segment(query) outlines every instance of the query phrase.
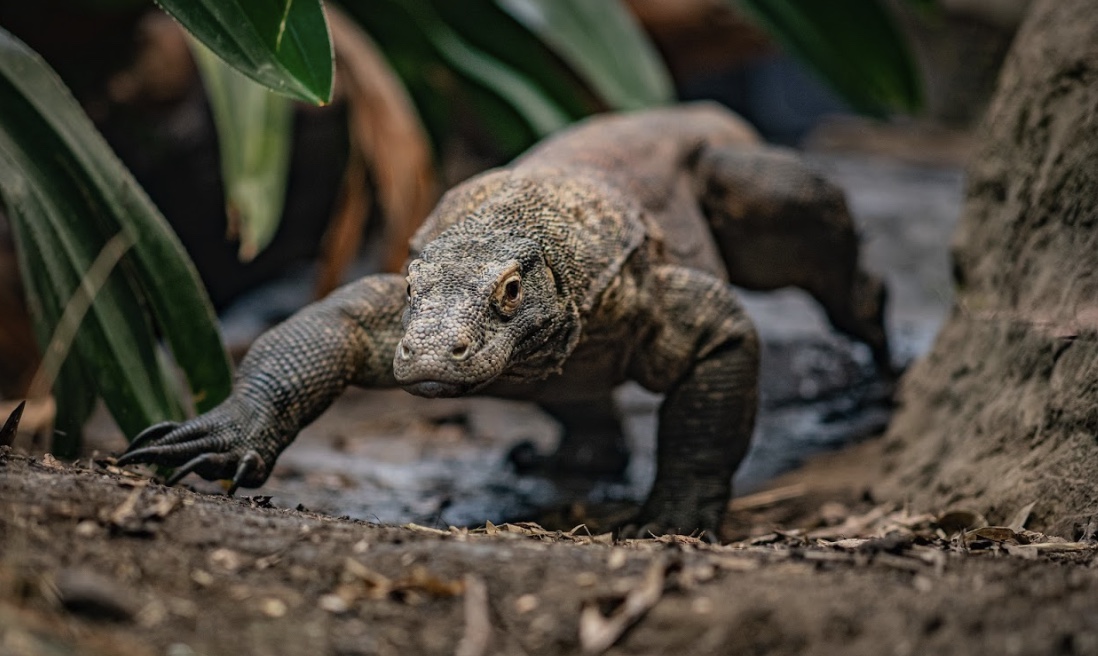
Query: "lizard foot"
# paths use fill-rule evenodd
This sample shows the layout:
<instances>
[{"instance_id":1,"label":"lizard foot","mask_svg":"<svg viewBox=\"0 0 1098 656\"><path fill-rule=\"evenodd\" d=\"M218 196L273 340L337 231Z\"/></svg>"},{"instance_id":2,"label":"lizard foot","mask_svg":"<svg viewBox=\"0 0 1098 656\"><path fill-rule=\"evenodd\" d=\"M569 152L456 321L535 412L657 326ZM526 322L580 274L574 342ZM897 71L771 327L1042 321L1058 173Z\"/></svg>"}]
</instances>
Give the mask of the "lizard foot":
<instances>
[{"instance_id":1,"label":"lizard foot","mask_svg":"<svg viewBox=\"0 0 1098 656\"><path fill-rule=\"evenodd\" d=\"M658 499L649 498L632 519L626 522L616 533L619 538L647 538L670 534L694 536L712 543L718 542L726 501L722 500L707 501L699 504L683 503L660 503Z\"/></svg>"},{"instance_id":2,"label":"lizard foot","mask_svg":"<svg viewBox=\"0 0 1098 656\"><path fill-rule=\"evenodd\" d=\"M172 487L192 472L208 480L230 479L228 494L232 495L239 486L258 487L267 479L271 466L260 452L236 437L236 423L216 409L210 413L183 423L165 422L151 426L136 437L127 450L116 462L120 466L143 463L177 468L166 482Z\"/></svg>"},{"instance_id":3,"label":"lizard foot","mask_svg":"<svg viewBox=\"0 0 1098 656\"><path fill-rule=\"evenodd\" d=\"M716 544L720 542L718 530L714 528L697 528L690 530L685 530L667 527L676 525L655 521L645 521L638 515L634 520L620 527L615 533L615 537L622 539L642 539L658 537L665 535L685 535L697 538L712 544Z\"/></svg>"}]
</instances>

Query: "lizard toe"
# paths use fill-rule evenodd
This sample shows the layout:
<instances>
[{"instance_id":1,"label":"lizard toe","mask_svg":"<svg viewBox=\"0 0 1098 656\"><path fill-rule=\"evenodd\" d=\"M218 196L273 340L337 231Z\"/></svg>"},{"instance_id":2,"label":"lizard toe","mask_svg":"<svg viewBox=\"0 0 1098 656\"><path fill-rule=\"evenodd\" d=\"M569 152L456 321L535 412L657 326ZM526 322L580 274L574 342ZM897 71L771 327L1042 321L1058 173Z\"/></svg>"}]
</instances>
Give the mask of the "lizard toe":
<instances>
[{"instance_id":1,"label":"lizard toe","mask_svg":"<svg viewBox=\"0 0 1098 656\"><path fill-rule=\"evenodd\" d=\"M214 453L203 453L192 458L176 469L170 478L166 481L166 485L171 486L175 486L185 477L191 473L195 472L204 477L212 471L221 471L224 466L224 454Z\"/></svg>"},{"instance_id":2,"label":"lizard toe","mask_svg":"<svg viewBox=\"0 0 1098 656\"><path fill-rule=\"evenodd\" d=\"M222 452L205 452L195 456L177 468L165 484L173 487L189 474L194 473L207 480L230 480L227 495L232 496L239 487L257 487L265 481L268 468L259 453L253 450L248 450L242 454L236 451Z\"/></svg>"},{"instance_id":3,"label":"lizard toe","mask_svg":"<svg viewBox=\"0 0 1098 656\"><path fill-rule=\"evenodd\" d=\"M216 452L216 448L220 442L218 438L199 434L189 441L164 444L156 444L133 450L129 450L116 460L119 467L134 464L152 464L173 467L181 465L198 455L208 451Z\"/></svg>"},{"instance_id":4,"label":"lizard toe","mask_svg":"<svg viewBox=\"0 0 1098 656\"><path fill-rule=\"evenodd\" d=\"M150 426L137 435L129 445L126 451L133 451L149 444L170 433L180 426L179 422L169 421L165 421Z\"/></svg>"},{"instance_id":5,"label":"lizard toe","mask_svg":"<svg viewBox=\"0 0 1098 656\"><path fill-rule=\"evenodd\" d=\"M227 492L229 496L234 495L235 491L242 485L252 487L262 483L265 478L263 472L267 469L264 465L262 457L254 450L249 450L240 460Z\"/></svg>"}]
</instances>

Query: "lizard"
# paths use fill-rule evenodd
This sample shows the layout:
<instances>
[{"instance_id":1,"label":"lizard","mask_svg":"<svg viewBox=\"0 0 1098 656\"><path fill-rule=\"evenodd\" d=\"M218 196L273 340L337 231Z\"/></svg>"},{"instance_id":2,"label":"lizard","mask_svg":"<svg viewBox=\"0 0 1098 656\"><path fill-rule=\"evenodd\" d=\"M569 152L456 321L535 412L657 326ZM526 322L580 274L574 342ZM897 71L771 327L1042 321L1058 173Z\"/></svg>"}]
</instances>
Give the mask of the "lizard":
<instances>
[{"instance_id":1,"label":"lizard","mask_svg":"<svg viewBox=\"0 0 1098 656\"><path fill-rule=\"evenodd\" d=\"M209 480L231 479L229 491L263 484L281 452L350 385L371 388L399 387L423 398L482 394L536 401L564 420L562 443L592 439L567 413L596 424L596 433L621 435L610 392L628 379L664 396L658 412L657 471L650 492L628 526L638 532L717 532L731 496L731 479L751 440L757 406L759 340L731 285L754 290L799 286L818 301L834 328L867 345L881 371L891 367L884 318L886 292L882 281L859 265L860 240L840 190L804 164L794 152L765 144L744 119L714 104L702 103L590 117L544 140L506 166L482 173L447 191L413 237L405 274L369 274L308 306L257 338L239 366L231 395L211 411L181 423L165 422L150 426L134 439L118 464L149 463L175 468L169 486L192 472Z\"/></svg>"}]
</instances>

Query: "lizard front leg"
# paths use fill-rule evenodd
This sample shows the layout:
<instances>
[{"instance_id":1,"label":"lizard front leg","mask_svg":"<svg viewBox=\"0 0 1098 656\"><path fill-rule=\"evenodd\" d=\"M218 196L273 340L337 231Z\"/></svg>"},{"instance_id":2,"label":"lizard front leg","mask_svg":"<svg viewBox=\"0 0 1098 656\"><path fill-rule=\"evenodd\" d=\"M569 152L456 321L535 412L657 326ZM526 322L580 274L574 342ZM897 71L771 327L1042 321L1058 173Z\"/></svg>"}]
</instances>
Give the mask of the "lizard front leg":
<instances>
[{"instance_id":1,"label":"lizard front leg","mask_svg":"<svg viewBox=\"0 0 1098 656\"><path fill-rule=\"evenodd\" d=\"M652 310L653 330L630 365L633 378L652 390L667 393L659 412L656 480L635 522L639 534L704 530L715 539L731 495L731 479L750 443L756 414L759 347L756 333L729 285L705 273L681 267L662 266L652 272L654 306Z\"/></svg>"},{"instance_id":2,"label":"lizard front leg","mask_svg":"<svg viewBox=\"0 0 1098 656\"><path fill-rule=\"evenodd\" d=\"M230 493L239 486L258 487L267 479L279 454L291 443L301 429L322 413L350 384L376 387L393 386L392 359L402 333L401 318L405 303L405 279L394 274L365 277L336 291L263 334L253 345L240 365L231 395L213 410L182 423L166 422L149 427L132 442L118 464L149 463L178 468L168 483L173 485L192 471L209 480L232 479Z\"/></svg>"}]
</instances>

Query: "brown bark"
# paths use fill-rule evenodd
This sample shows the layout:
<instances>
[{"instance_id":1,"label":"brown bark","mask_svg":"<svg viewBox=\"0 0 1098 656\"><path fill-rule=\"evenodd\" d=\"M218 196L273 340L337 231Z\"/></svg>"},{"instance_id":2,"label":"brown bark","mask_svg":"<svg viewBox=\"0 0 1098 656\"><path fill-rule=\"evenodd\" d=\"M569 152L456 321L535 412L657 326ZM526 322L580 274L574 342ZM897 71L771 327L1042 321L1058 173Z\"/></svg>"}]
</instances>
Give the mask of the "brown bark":
<instances>
[{"instance_id":1,"label":"brown bark","mask_svg":"<svg viewBox=\"0 0 1098 656\"><path fill-rule=\"evenodd\" d=\"M1090 0L1042 0L1035 3L1014 44L983 125L978 153L970 167L967 204L953 245L958 289L954 310L929 356L914 367L901 386L901 407L885 439L886 482L876 490L883 497L908 499L922 509L962 505L985 512L992 521L1005 520L1026 503L1036 502L1031 526L1066 535L1098 514L1098 18Z\"/></svg>"}]
</instances>

